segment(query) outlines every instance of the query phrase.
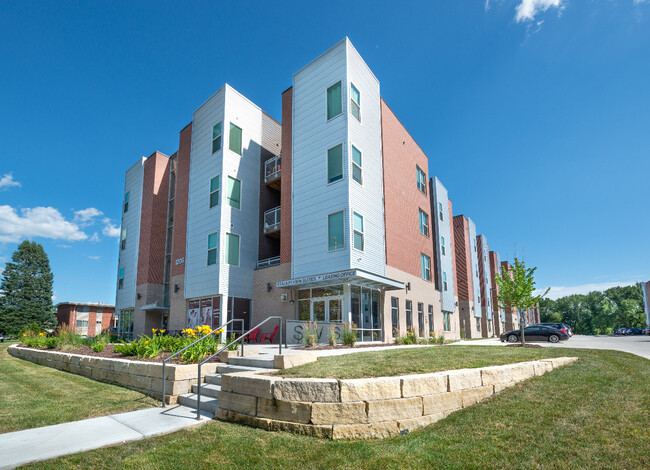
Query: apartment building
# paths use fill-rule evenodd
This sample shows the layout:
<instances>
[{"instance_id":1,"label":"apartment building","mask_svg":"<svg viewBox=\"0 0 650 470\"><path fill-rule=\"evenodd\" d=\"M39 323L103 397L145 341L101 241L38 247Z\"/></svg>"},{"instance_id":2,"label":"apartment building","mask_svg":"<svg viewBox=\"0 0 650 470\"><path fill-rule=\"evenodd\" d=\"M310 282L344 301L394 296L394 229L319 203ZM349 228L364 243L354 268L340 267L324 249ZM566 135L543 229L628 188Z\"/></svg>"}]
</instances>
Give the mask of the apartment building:
<instances>
[{"instance_id":1,"label":"apartment building","mask_svg":"<svg viewBox=\"0 0 650 470\"><path fill-rule=\"evenodd\" d=\"M77 335L92 337L98 335L102 332L117 327L117 322L115 314L115 307L111 305L106 305L99 303L91 303L61 302L56 305L56 317L59 325L70 325L74 327Z\"/></svg>"},{"instance_id":2,"label":"apartment building","mask_svg":"<svg viewBox=\"0 0 650 470\"><path fill-rule=\"evenodd\" d=\"M510 331L519 328L519 317L518 313L515 308L505 308L505 331ZM511 279L513 278L512 269L511 264L507 261L503 261L501 264L501 269L508 273Z\"/></svg>"},{"instance_id":3,"label":"apartment building","mask_svg":"<svg viewBox=\"0 0 650 470\"><path fill-rule=\"evenodd\" d=\"M501 275L501 262L499 253L494 251L489 251L489 265L492 289L492 307L493 321L495 330L495 334L497 337L507 330L505 328L506 325L505 310L500 306L498 301L499 289L498 285L494 280L496 277Z\"/></svg>"},{"instance_id":4,"label":"apartment building","mask_svg":"<svg viewBox=\"0 0 650 470\"><path fill-rule=\"evenodd\" d=\"M650 281L646 282L641 282L641 287L643 296L644 306L644 311L646 319L646 325L650 326Z\"/></svg>"},{"instance_id":5,"label":"apartment building","mask_svg":"<svg viewBox=\"0 0 650 470\"><path fill-rule=\"evenodd\" d=\"M115 307L120 315L120 331L126 336L143 334L160 327L174 331L204 323L216 327L241 318L247 328L271 316L281 316L287 343L300 342L304 322L315 321L324 326L323 341L332 327L339 335L342 323L354 323L361 341L389 341L411 329L417 336L443 335L447 338L490 336L503 329L507 315L500 311L501 325L494 323L493 279L492 262L485 235L477 236L473 220L453 214L449 193L440 180L429 173L435 167L381 96L379 82L347 37L294 74L289 88L282 93L282 125L229 85L225 85L195 111L191 122L180 132L178 151L170 156L158 152L141 159L126 172ZM269 323L261 329L271 331L276 325Z\"/></svg>"}]
</instances>

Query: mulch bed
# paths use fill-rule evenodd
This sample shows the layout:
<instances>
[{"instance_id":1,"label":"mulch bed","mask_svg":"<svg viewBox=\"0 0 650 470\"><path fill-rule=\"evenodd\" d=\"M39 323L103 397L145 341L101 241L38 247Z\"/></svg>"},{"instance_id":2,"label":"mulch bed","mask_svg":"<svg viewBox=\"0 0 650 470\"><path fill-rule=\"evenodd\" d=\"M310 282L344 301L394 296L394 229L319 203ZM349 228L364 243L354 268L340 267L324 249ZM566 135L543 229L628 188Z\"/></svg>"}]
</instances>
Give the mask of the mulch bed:
<instances>
[{"instance_id":1,"label":"mulch bed","mask_svg":"<svg viewBox=\"0 0 650 470\"><path fill-rule=\"evenodd\" d=\"M295 348L298 350L303 350L312 351L323 350L344 349L354 349L371 348L378 347L401 346L406 346L394 343L379 343L377 344L360 344L356 345L352 348L348 346L342 345L334 345L336 346L325 345L313 347L307 347ZM433 344L429 344L430 346L434 346Z\"/></svg>"},{"instance_id":2,"label":"mulch bed","mask_svg":"<svg viewBox=\"0 0 650 470\"><path fill-rule=\"evenodd\" d=\"M528 343L523 346L523 347L528 348L544 348L540 345L536 344L528 344ZM508 347L522 347L522 345L520 344L509 344L505 346Z\"/></svg>"}]
</instances>

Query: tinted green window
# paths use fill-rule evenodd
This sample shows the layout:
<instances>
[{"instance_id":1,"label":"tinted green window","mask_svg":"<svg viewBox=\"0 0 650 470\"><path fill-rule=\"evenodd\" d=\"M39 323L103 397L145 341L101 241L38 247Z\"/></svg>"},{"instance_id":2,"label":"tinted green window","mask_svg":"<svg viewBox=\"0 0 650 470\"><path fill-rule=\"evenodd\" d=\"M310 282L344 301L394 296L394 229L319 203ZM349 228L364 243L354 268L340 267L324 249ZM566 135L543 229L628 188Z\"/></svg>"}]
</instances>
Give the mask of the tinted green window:
<instances>
[{"instance_id":1,"label":"tinted green window","mask_svg":"<svg viewBox=\"0 0 650 470\"><path fill-rule=\"evenodd\" d=\"M363 251L364 249L364 236L363 217L356 212L353 214L354 236L354 245L353 243L354 248Z\"/></svg>"},{"instance_id":2,"label":"tinted green window","mask_svg":"<svg viewBox=\"0 0 650 470\"><path fill-rule=\"evenodd\" d=\"M123 212L126 213L128 210L129 204L130 192L126 192L124 199L124 208Z\"/></svg>"},{"instance_id":3,"label":"tinted green window","mask_svg":"<svg viewBox=\"0 0 650 470\"><path fill-rule=\"evenodd\" d=\"M426 194L426 174L418 167L416 167L417 171L417 185L419 190L425 194Z\"/></svg>"},{"instance_id":4,"label":"tinted green window","mask_svg":"<svg viewBox=\"0 0 650 470\"><path fill-rule=\"evenodd\" d=\"M362 156L361 152L354 146L352 146L352 159L353 163L352 168L352 176L354 180L361 184L362 182Z\"/></svg>"},{"instance_id":5,"label":"tinted green window","mask_svg":"<svg viewBox=\"0 0 650 470\"><path fill-rule=\"evenodd\" d=\"M218 241L218 232L216 232L208 235L208 250L207 265L213 265L217 263Z\"/></svg>"},{"instance_id":6,"label":"tinted green window","mask_svg":"<svg viewBox=\"0 0 650 470\"><path fill-rule=\"evenodd\" d=\"M422 279L429 281L430 281L431 277L430 266L430 259L427 255L421 254Z\"/></svg>"},{"instance_id":7,"label":"tinted green window","mask_svg":"<svg viewBox=\"0 0 650 470\"><path fill-rule=\"evenodd\" d=\"M241 191L241 182L234 178L228 176L228 191L227 196L229 205L237 209L240 209Z\"/></svg>"},{"instance_id":8,"label":"tinted green window","mask_svg":"<svg viewBox=\"0 0 650 470\"><path fill-rule=\"evenodd\" d=\"M210 200L209 207L211 208L218 205L219 203L220 178L219 175L211 179L210 184Z\"/></svg>"},{"instance_id":9,"label":"tinted green window","mask_svg":"<svg viewBox=\"0 0 650 470\"><path fill-rule=\"evenodd\" d=\"M212 149L212 153L214 153L221 149L222 133L222 124L220 121L219 123L213 126Z\"/></svg>"},{"instance_id":10,"label":"tinted green window","mask_svg":"<svg viewBox=\"0 0 650 470\"><path fill-rule=\"evenodd\" d=\"M119 278L122 279L124 278L124 268L120 268L119 271Z\"/></svg>"},{"instance_id":11,"label":"tinted green window","mask_svg":"<svg viewBox=\"0 0 650 470\"><path fill-rule=\"evenodd\" d=\"M328 150L328 184L339 180L343 178L343 167L342 144L340 144Z\"/></svg>"},{"instance_id":12,"label":"tinted green window","mask_svg":"<svg viewBox=\"0 0 650 470\"><path fill-rule=\"evenodd\" d=\"M231 123L230 126L229 149L234 152L241 156L242 154L242 132L241 128Z\"/></svg>"},{"instance_id":13,"label":"tinted green window","mask_svg":"<svg viewBox=\"0 0 650 470\"><path fill-rule=\"evenodd\" d=\"M342 211L328 215L328 248L330 251L340 249L345 247L344 236L344 212Z\"/></svg>"},{"instance_id":14,"label":"tinted green window","mask_svg":"<svg viewBox=\"0 0 650 470\"><path fill-rule=\"evenodd\" d=\"M227 233L226 238L226 263L235 266L239 266L239 236L231 233Z\"/></svg>"},{"instance_id":15,"label":"tinted green window","mask_svg":"<svg viewBox=\"0 0 650 470\"><path fill-rule=\"evenodd\" d=\"M351 83L351 97L350 110L352 115L360 122L360 94L356 87Z\"/></svg>"},{"instance_id":16,"label":"tinted green window","mask_svg":"<svg viewBox=\"0 0 650 470\"><path fill-rule=\"evenodd\" d=\"M341 94L341 82L339 82L332 86L327 89L327 118L328 120L342 113Z\"/></svg>"},{"instance_id":17,"label":"tinted green window","mask_svg":"<svg viewBox=\"0 0 650 470\"><path fill-rule=\"evenodd\" d=\"M428 237L429 233L429 228L428 215L420 209L419 212L420 232L424 235Z\"/></svg>"}]
</instances>

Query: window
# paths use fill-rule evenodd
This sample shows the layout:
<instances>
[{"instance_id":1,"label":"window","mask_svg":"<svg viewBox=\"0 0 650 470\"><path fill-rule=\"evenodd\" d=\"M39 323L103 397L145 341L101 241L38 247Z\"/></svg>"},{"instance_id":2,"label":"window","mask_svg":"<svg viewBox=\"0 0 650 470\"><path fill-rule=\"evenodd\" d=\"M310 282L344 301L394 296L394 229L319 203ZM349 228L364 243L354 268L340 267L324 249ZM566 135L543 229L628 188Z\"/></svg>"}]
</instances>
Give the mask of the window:
<instances>
[{"instance_id":1,"label":"window","mask_svg":"<svg viewBox=\"0 0 650 470\"><path fill-rule=\"evenodd\" d=\"M395 297L391 297L391 312L392 326L394 335L399 335L399 299Z\"/></svg>"},{"instance_id":2,"label":"window","mask_svg":"<svg viewBox=\"0 0 650 470\"><path fill-rule=\"evenodd\" d=\"M441 202L439 202L439 217L442 222L444 220L443 213L443 206Z\"/></svg>"},{"instance_id":3,"label":"window","mask_svg":"<svg viewBox=\"0 0 650 470\"><path fill-rule=\"evenodd\" d=\"M354 220L353 224L354 232L353 246L355 249L363 251L364 249L364 236L363 217L354 211L353 216Z\"/></svg>"},{"instance_id":4,"label":"window","mask_svg":"<svg viewBox=\"0 0 650 470\"><path fill-rule=\"evenodd\" d=\"M213 154L222 149L222 121L213 126L212 147L212 152Z\"/></svg>"},{"instance_id":5,"label":"window","mask_svg":"<svg viewBox=\"0 0 650 470\"><path fill-rule=\"evenodd\" d=\"M451 330L450 325L450 316L448 312L443 312L443 330L445 331L449 331Z\"/></svg>"},{"instance_id":6,"label":"window","mask_svg":"<svg viewBox=\"0 0 650 470\"><path fill-rule=\"evenodd\" d=\"M217 257L218 249L218 232L216 232L208 235L208 240L207 265L213 265L217 264L218 255Z\"/></svg>"},{"instance_id":7,"label":"window","mask_svg":"<svg viewBox=\"0 0 650 470\"><path fill-rule=\"evenodd\" d=\"M342 211L328 215L328 247L329 251L339 250L345 247L344 238L344 212Z\"/></svg>"},{"instance_id":8,"label":"window","mask_svg":"<svg viewBox=\"0 0 650 470\"><path fill-rule=\"evenodd\" d=\"M434 328L433 311L433 307L432 305L428 305L428 314L429 328L429 332L433 332Z\"/></svg>"},{"instance_id":9,"label":"window","mask_svg":"<svg viewBox=\"0 0 650 470\"><path fill-rule=\"evenodd\" d=\"M76 326L79 327L88 327L88 320L77 320L76 322Z\"/></svg>"},{"instance_id":10,"label":"window","mask_svg":"<svg viewBox=\"0 0 650 470\"><path fill-rule=\"evenodd\" d=\"M418 332L420 337L424 337L424 304L422 303L418 303L418 323L419 323L418 327Z\"/></svg>"},{"instance_id":11,"label":"window","mask_svg":"<svg viewBox=\"0 0 650 470\"><path fill-rule=\"evenodd\" d=\"M77 311L83 313L89 313L89 306L85 305L86 306L79 306Z\"/></svg>"},{"instance_id":12,"label":"window","mask_svg":"<svg viewBox=\"0 0 650 470\"><path fill-rule=\"evenodd\" d=\"M226 258L225 262L230 265L239 266L239 249L240 239L239 235L237 235L230 233L226 233Z\"/></svg>"},{"instance_id":13,"label":"window","mask_svg":"<svg viewBox=\"0 0 650 470\"><path fill-rule=\"evenodd\" d=\"M118 289L122 289L124 284L124 268L120 268L119 270L118 285Z\"/></svg>"},{"instance_id":14,"label":"window","mask_svg":"<svg viewBox=\"0 0 650 470\"><path fill-rule=\"evenodd\" d=\"M130 191L127 191L124 196L123 211L124 213L128 212L129 205Z\"/></svg>"},{"instance_id":15,"label":"window","mask_svg":"<svg viewBox=\"0 0 650 470\"><path fill-rule=\"evenodd\" d=\"M477 331L481 332L480 318L476 318L476 327Z\"/></svg>"},{"instance_id":16,"label":"window","mask_svg":"<svg viewBox=\"0 0 650 470\"><path fill-rule=\"evenodd\" d=\"M412 303L410 300L406 300L406 313L407 327L407 331L412 329L413 325L412 318Z\"/></svg>"},{"instance_id":17,"label":"window","mask_svg":"<svg viewBox=\"0 0 650 470\"><path fill-rule=\"evenodd\" d=\"M420 191L424 194L426 195L427 194L426 187L426 175L420 168L416 166L417 172L417 186Z\"/></svg>"},{"instance_id":18,"label":"window","mask_svg":"<svg viewBox=\"0 0 650 470\"><path fill-rule=\"evenodd\" d=\"M491 321L488 321L487 324L488 328L488 332L491 333Z\"/></svg>"},{"instance_id":19,"label":"window","mask_svg":"<svg viewBox=\"0 0 650 470\"><path fill-rule=\"evenodd\" d=\"M125 250L126 246L127 229L126 228L122 228L121 237L121 250Z\"/></svg>"},{"instance_id":20,"label":"window","mask_svg":"<svg viewBox=\"0 0 650 470\"><path fill-rule=\"evenodd\" d=\"M448 290L447 275L445 271L443 271L443 290L446 291Z\"/></svg>"},{"instance_id":21,"label":"window","mask_svg":"<svg viewBox=\"0 0 650 470\"><path fill-rule=\"evenodd\" d=\"M241 156L242 154L242 129L230 122L229 148L232 151L236 153Z\"/></svg>"},{"instance_id":22,"label":"window","mask_svg":"<svg viewBox=\"0 0 650 470\"><path fill-rule=\"evenodd\" d=\"M351 113L359 122L361 121L360 110L360 93L356 87L351 83L351 92L350 107Z\"/></svg>"},{"instance_id":23,"label":"window","mask_svg":"<svg viewBox=\"0 0 650 470\"><path fill-rule=\"evenodd\" d=\"M99 316L99 314L103 314L103 307L98 307L96 312ZM100 319L99 321L101 321Z\"/></svg>"},{"instance_id":24,"label":"window","mask_svg":"<svg viewBox=\"0 0 650 470\"><path fill-rule=\"evenodd\" d=\"M445 240L444 237L441 236L441 252L443 256L446 254Z\"/></svg>"},{"instance_id":25,"label":"window","mask_svg":"<svg viewBox=\"0 0 650 470\"><path fill-rule=\"evenodd\" d=\"M342 114L341 91L341 82L338 82L327 89L327 118L328 120L341 114Z\"/></svg>"},{"instance_id":26,"label":"window","mask_svg":"<svg viewBox=\"0 0 650 470\"><path fill-rule=\"evenodd\" d=\"M241 181L238 180L229 176L228 179L228 188L227 197L229 205L234 208L240 209L241 187Z\"/></svg>"},{"instance_id":27,"label":"window","mask_svg":"<svg viewBox=\"0 0 650 470\"><path fill-rule=\"evenodd\" d=\"M360 151L354 146L352 146L352 178L359 183L362 184L362 155Z\"/></svg>"},{"instance_id":28,"label":"window","mask_svg":"<svg viewBox=\"0 0 650 470\"><path fill-rule=\"evenodd\" d=\"M429 257L424 254L421 254L421 263L422 275L422 279L429 281L431 280L430 259Z\"/></svg>"},{"instance_id":29,"label":"window","mask_svg":"<svg viewBox=\"0 0 650 470\"><path fill-rule=\"evenodd\" d=\"M420 209L419 210L419 217L420 231L423 235L428 237L429 235L429 221L428 216L425 212Z\"/></svg>"},{"instance_id":30,"label":"window","mask_svg":"<svg viewBox=\"0 0 650 470\"><path fill-rule=\"evenodd\" d=\"M475 253L477 250L477 243L475 238L473 241L473 245L475 246L473 246Z\"/></svg>"},{"instance_id":31,"label":"window","mask_svg":"<svg viewBox=\"0 0 650 470\"><path fill-rule=\"evenodd\" d=\"M210 190L209 207L211 208L215 206L219 205L219 201L220 179L220 175L218 175L210 180Z\"/></svg>"},{"instance_id":32,"label":"window","mask_svg":"<svg viewBox=\"0 0 650 470\"><path fill-rule=\"evenodd\" d=\"M327 165L328 183L331 183L343 179L343 159L342 144L339 144L334 147L328 149L327 156Z\"/></svg>"}]
</instances>

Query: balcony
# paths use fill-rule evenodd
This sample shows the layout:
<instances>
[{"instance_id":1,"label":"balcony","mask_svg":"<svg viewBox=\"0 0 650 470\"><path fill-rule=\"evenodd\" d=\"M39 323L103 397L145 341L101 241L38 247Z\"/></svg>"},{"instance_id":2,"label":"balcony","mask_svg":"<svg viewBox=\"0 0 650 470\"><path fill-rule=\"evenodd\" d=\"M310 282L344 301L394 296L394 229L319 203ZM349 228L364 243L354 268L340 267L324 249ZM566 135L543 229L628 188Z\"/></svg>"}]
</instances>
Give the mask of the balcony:
<instances>
[{"instance_id":1,"label":"balcony","mask_svg":"<svg viewBox=\"0 0 650 470\"><path fill-rule=\"evenodd\" d=\"M269 159L265 163L265 168L264 179L266 184L271 187L279 191L281 188L281 156L277 155Z\"/></svg>"},{"instance_id":2,"label":"balcony","mask_svg":"<svg viewBox=\"0 0 650 470\"><path fill-rule=\"evenodd\" d=\"M278 255L277 257L273 257L260 260L257 261L257 268L260 269L268 267L275 266L280 264L280 258Z\"/></svg>"},{"instance_id":3,"label":"balcony","mask_svg":"<svg viewBox=\"0 0 650 470\"><path fill-rule=\"evenodd\" d=\"M266 235L273 236L279 239L281 216L281 206L274 207L276 208L265 211L264 216L264 232Z\"/></svg>"}]
</instances>

